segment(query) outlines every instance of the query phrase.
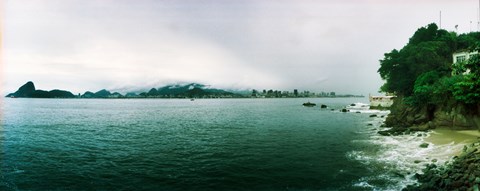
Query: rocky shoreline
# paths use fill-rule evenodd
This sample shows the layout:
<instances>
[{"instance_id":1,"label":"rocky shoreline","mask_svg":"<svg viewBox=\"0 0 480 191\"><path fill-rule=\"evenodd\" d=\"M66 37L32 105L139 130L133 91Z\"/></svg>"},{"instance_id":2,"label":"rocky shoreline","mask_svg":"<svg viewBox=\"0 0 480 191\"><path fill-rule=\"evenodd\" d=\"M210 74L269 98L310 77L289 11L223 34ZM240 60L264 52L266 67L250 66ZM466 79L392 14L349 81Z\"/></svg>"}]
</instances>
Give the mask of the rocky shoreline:
<instances>
[{"instance_id":1,"label":"rocky shoreline","mask_svg":"<svg viewBox=\"0 0 480 191\"><path fill-rule=\"evenodd\" d=\"M480 152L478 148L480 145L480 140L477 140L476 142L464 147L463 151L459 156L455 156L451 161L449 161L444 165L437 165L433 163L427 165L422 174L414 174L419 183L414 185L410 185L403 189L404 191L429 190L452 190L479 191L480 185Z\"/></svg>"},{"instance_id":2,"label":"rocky shoreline","mask_svg":"<svg viewBox=\"0 0 480 191\"><path fill-rule=\"evenodd\" d=\"M420 131L429 131L440 128L454 130L478 130L480 126L480 105L467 106L455 103L450 103L446 105L431 106L427 106L420 108L414 108L409 106L403 102L402 98L396 100L391 109L391 114L386 118L384 126L392 128L386 130L378 131L379 135L389 136L393 136L409 134ZM480 187L480 137L477 136L477 140L463 148L462 152L444 164L439 164L433 161L425 166L421 173L417 173L414 177L418 180L418 184L409 185L402 190L408 191L419 190L452 190L479 191Z\"/></svg>"}]
</instances>

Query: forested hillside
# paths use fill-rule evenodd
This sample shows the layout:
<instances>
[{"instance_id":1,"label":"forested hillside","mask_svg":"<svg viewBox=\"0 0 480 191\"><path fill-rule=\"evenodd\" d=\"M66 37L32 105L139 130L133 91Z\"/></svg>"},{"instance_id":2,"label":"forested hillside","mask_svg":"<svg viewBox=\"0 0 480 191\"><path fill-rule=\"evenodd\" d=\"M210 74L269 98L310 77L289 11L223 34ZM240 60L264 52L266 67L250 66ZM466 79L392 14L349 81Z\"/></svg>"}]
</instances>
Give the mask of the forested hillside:
<instances>
[{"instance_id":1,"label":"forested hillside","mask_svg":"<svg viewBox=\"0 0 480 191\"><path fill-rule=\"evenodd\" d=\"M465 62L454 64L452 54L458 52L476 52L480 47L480 32L475 32L464 34L458 34L438 28L436 24L429 24L428 26L419 28L400 51L395 49L385 55L380 61L380 67L378 71L385 83L381 88L382 92L393 93L398 96L392 109L392 114L387 121L387 125L405 127L426 124L423 128L433 128L439 126L456 127L460 126L470 128L479 126L480 122L478 118L480 97L480 60L478 54L472 56Z\"/></svg>"}]
</instances>

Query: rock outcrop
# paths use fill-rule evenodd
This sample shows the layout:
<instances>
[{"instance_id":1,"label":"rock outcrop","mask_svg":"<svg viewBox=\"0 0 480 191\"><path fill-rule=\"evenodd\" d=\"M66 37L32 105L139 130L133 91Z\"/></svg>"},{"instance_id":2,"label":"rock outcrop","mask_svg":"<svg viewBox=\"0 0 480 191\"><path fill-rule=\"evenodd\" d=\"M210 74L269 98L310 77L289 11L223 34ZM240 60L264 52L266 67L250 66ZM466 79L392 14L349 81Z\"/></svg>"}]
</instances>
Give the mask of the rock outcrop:
<instances>
[{"instance_id":1,"label":"rock outcrop","mask_svg":"<svg viewBox=\"0 0 480 191\"><path fill-rule=\"evenodd\" d=\"M474 105L466 105L458 103L447 103L443 105L429 105L417 108L405 104L403 100L400 98L395 100L395 101L391 108L391 113L387 118L385 122L386 126L397 128L416 130L425 130L437 128L466 129L480 129L480 104Z\"/></svg>"},{"instance_id":2,"label":"rock outcrop","mask_svg":"<svg viewBox=\"0 0 480 191\"><path fill-rule=\"evenodd\" d=\"M403 191L434 190L469 190L478 191L480 184L480 153L478 150L480 143L477 142L465 147L462 153L458 156L454 157L453 161L444 166L438 166L435 164L430 164L423 170L423 174L416 174L415 176L418 180L420 184L412 185L407 186Z\"/></svg>"}]
</instances>

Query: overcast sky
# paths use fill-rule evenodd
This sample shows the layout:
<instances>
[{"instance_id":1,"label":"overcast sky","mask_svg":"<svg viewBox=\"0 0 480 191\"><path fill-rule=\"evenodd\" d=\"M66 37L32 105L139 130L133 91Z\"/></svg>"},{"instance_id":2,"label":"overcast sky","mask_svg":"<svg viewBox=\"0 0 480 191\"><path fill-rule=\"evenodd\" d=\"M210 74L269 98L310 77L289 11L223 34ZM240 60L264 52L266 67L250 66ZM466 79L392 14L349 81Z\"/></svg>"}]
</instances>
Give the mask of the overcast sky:
<instances>
[{"instance_id":1,"label":"overcast sky","mask_svg":"<svg viewBox=\"0 0 480 191\"><path fill-rule=\"evenodd\" d=\"M478 0L334 0L291 1L273 0L227 1L221 0L40 0L4 0L2 15L3 54L2 59L3 75L3 93L12 92L28 81L33 81L38 89L65 89L77 93L102 89L121 89L133 87L159 87L165 84L179 82L197 82L223 88L243 88L324 91L361 94L376 93L383 82L376 71L384 53L403 47L416 29L433 22L438 23L440 11L442 11L442 28L454 31L457 24L459 34L478 29Z\"/></svg>"}]
</instances>

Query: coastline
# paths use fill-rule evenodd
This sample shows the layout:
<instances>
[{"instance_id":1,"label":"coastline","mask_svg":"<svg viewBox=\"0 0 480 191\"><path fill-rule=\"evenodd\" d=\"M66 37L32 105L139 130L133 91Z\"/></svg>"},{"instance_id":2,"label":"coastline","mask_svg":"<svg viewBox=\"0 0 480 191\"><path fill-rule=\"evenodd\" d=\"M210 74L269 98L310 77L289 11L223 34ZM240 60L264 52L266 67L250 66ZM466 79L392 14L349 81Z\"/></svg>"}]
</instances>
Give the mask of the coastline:
<instances>
[{"instance_id":1,"label":"coastline","mask_svg":"<svg viewBox=\"0 0 480 191\"><path fill-rule=\"evenodd\" d=\"M476 130L455 130L443 128L439 128L431 131L431 136L427 137L425 140L432 143L436 145L442 145L447 144L452 142L456 144L469 144L475 142L480 136L480 131Z\"/></svg>"},{"instance_id":2,"label":"coastline","mask_svg":"<svg viewBox=\"0 0 480 191\"><path fill-rule=\"evenodd\" d=\"M434 129L429 132L429 136L424 139L425 142L430 143L437 147L445 149L442 153L447 156L452 157L460 155L464 146L471 144L479 140L480 135L480 131L476 130L455 130L443 128L437 128L439 129Z\"/></svg>"},{"instance_id":3,"label":"coastline","mask_svg":"<svg viewBox=\"0 0 480 191\"><path fill-rule=\"evenodd\" d=\"M366 165L370 165L374 168L384 168L388 169L384 175L378 175L363 178L356 183L359 188L368 189L373 189L376 181L388 180L390 184L387 188L391 190L421 190L421 186L425 183L423 179L419 178L425 174L433 174L428 170L432 166L447 169L452 169L449 165L462 156L466 148L479 141L480 131L476 130L455 130L444 128L433 129L426 131L402 131L397 134L383 135L377 131L389 131L392 127L385 127L384 123L386 117L379 116L370 118L367 126L371 127L372 133L369 142L379 148L372 152L366 151L355 151L347 155L351 158L361 162ZM385 111L385 116L389 115L390 111ZM376 178L379 176L389 178Z\"/></svg>"},{"instance_id":4,"label":"coastline","mask_svg":"<svg viewBox=\"0 0 480 191\"><path fill-rule=\"evenodd\" d=\"M432 163L426 165L424 169L422 169L422 173L416 173L414 176L418 183L408 185L408 186L402 189L403 191L434 190L467 190L478 191L480 187L480 153L478 149L480 146L480 139L478 139L472 143L464 145L460 153L443 164L439 165Z\"/></svg>"},{"instance_id":5,"label":"coastline","mask_svg":"<svg viewBox=\"0 0 480 191\"><path fill-rule=\"evenodd\" d=\"M471 189L478 190L480 183L480 153L478 151L480 140L480 131L476 130L456 130L444 128L439 128L426 132L427 136L422 139L428 145L425 149L429 149L424 158L431 162L422 162L421 171L417 171L411 178L415 180L401 190L450 190L454 189L467 190Z\"/></svg>"}]
</instances>

